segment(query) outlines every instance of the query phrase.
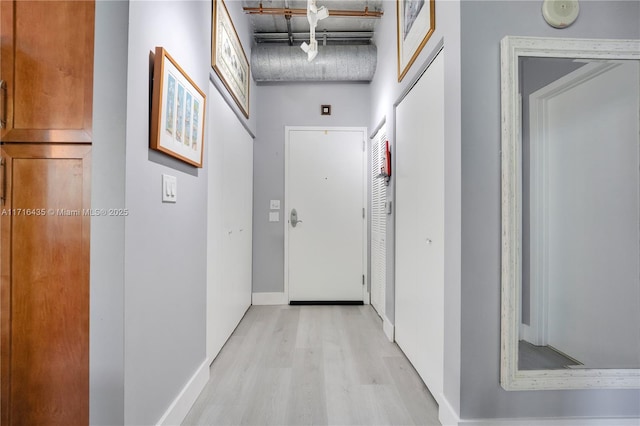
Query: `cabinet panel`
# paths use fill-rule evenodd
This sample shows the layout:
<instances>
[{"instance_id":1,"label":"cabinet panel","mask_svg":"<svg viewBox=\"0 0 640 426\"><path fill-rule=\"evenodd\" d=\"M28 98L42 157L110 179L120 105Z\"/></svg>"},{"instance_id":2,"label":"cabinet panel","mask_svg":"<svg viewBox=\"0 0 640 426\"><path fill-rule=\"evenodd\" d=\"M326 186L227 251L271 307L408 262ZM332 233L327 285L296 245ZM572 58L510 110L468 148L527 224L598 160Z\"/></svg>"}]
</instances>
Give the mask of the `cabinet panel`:
<instances>
[{"instance_id":1,"label":"cabinet panel","mask_svg":"<svg viewBox=\"0 0 640 426\"><path fill-rule=\"evenodd\" d=\"M4 187L6 192L1 219L1 290L0 311L2 359L1 367L2 425L66 424L89 424L89 235L90 215L86 213L90 205L90 145L61 145L15 144L2 146L2 156L5 160Z\"/></svg>"},{"instance_id":2,"label":"cabinet panel","mask_svg":"<svg viewBox=\"0 0 640 426\"><path fill-rule=\"evenodd\" d=\"M90 1L1 1L0 6L0 25L2 36L0 76L6 83L6 89L1 92L7 110L2 112L7 123L1 134L2 142L91 142L91 131L93 76L94 3Z\"/></svg>"}]
</instances>

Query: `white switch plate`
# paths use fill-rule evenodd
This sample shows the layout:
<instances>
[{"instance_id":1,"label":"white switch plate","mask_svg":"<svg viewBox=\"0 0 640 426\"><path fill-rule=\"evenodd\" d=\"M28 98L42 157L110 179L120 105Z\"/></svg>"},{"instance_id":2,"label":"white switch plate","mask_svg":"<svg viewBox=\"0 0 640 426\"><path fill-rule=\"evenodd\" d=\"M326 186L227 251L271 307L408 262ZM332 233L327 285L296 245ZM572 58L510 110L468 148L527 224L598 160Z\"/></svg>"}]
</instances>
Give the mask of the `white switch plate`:
<instances>
[{"instance_id":1,"label":"white switch plate","mask_svg":"<svg viewBox=\"0 0 640 426\"><path fill-rule=\"evenodd\" d=\"M280 208L280 200L270 200L270 209L273 210L279 210Z\"/></svg>"},{"instance_id":2,"label":"white switch plate","mask_svg":"<svg viewBox=\"0 0 640 426\"><path fill-rule=\"evenodd\" d=\"M280 221L279 216L279 212L270 212L269 215L269 222L278 222Z\"/></svg>"},{"instance_id":3,"label":"white switch plate","mask_svg":"<svg viewBox=\"0 0 640 426\"><path fill-rule=\"evenodd\" d=\"M162 174L162 201L168 203L177 203L177 178L174 176Z\"/></svg>"}]
</instances>

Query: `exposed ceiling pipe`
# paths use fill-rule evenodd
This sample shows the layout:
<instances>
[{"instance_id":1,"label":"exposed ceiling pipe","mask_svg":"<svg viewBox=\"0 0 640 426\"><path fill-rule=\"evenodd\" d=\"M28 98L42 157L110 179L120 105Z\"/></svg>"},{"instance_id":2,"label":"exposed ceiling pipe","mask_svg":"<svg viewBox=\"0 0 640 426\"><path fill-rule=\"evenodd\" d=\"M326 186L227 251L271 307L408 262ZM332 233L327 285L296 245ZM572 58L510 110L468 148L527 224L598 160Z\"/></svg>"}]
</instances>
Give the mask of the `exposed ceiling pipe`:
<instances>
[{"instance_id":1,"label":"exposed ceiling pipe","mask_svg":"<svg viewBox=\"0 0 640 426\"><path fill-rule=\"evenodd\" d=\"M375 45L328 45L319 47L321 55L313 62L308 62L306 57L300 54L298 46L292 46L272 44L259 44L252 47L251 62L253 79L257 82L316 81L356 81L367 82L373 79L377 63L377 50Z\"/></svg>"},{"instance_id":2,"label":"exposed ceiling pipe","mask_svg":"<svg viewBox=\"0 0 640 426\"><path fill-rule=\"evenodd\" d=\"M374 33L370 31L328 31L324 30L323 34L323 38L326 38L328 44L344 43L359 44L369 44L373 37ZM289 38L288 33L266 32L254 33L254 38L257 43L270 43L287 42ZM292 32L293 44L295 44L296 40L307 40L309 35L308 33L296 32Z\"/></svg>"},{"instance_id":3,"label":"exposed ceiling pipe","mask_svg":"<svg viewBox=\"0 0 640 426\"><path fill-rule=\"evenodd\" d=\"M305 17L307 14L307 9L277 8L264 8L261 3L259 7L243 7L244 12L248 14L271 15L284 16ZM357 10L335 10L331 9L328 11L330 16L335 17L348 17L371 18L380 18L384 15L382 11L370 11L368 7L365 7L365 9L361 11Z\"/></svg>"}]
</instances>

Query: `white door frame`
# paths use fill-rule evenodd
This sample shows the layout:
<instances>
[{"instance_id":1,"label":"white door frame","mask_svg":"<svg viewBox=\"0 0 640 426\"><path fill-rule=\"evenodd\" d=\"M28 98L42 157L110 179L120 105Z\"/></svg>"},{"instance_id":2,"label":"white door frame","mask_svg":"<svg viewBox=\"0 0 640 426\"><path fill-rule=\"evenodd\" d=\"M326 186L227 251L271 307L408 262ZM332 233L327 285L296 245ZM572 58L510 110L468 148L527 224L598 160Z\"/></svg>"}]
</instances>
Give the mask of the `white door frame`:
<instances>
[{"instance_id":1,"label":"white door frame","mask_svg":"<svg viewBox=\"0 0 640 426\"><path fill-rule=\"evenodd\" d=\"M370 296L366 284L368 281L368 258L367 253L368 243L367 230L368 222L367 193L367 177L368 177L366 160L367 132L365 127L328 127L306 126L285 126L285 144L284 148L285 166L285 179L284 202L283 216L284 234L284 291L287 303L290 301L289 290L289 215L290 208L289 203L289 163L290 131L344 131L361 132L363 143L362 160L363 164L362 187L362 205L365 209L365 217L362 223L363 238L362 247L363 268L362 273L365 278L365 285L363 285L363 304L370 304Z\"/></svg>"}]
</instances>

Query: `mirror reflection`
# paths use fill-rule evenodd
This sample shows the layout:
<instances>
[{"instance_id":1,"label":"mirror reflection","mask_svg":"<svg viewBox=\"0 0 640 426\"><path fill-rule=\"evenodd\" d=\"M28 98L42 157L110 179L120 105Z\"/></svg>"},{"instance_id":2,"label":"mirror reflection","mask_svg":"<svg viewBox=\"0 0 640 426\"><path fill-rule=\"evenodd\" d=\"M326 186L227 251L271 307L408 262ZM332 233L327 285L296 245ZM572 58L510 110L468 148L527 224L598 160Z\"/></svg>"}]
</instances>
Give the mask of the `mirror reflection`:
<instances>
[{"instance_id":1,"label":"mirror reflection","mask_svg":"<svg viewBox=\"0 0 640 426\"><path fill-rule=\"evenodd\" d=\"M518 366L520 370L608 368L623 369L640 367L640 60L599 60L535 57L520 57L518 65L521 102L522 174L522 249Z\"/></svg>"}]
</instances>

